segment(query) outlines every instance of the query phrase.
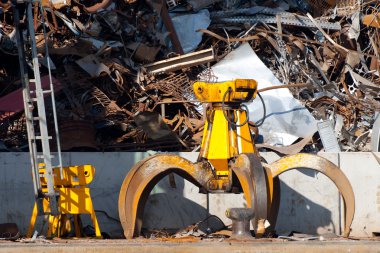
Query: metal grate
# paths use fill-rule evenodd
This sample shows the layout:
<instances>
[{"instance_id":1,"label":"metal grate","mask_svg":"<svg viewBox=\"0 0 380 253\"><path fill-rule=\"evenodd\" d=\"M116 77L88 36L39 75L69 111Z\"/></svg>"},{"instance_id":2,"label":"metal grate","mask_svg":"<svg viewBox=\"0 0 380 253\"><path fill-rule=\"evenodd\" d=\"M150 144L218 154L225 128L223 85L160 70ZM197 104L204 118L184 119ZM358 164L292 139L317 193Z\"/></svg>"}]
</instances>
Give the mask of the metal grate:
<instances>
[{"instance_id":1,"label":"metal grate","mask_svg":"<svg viewBox=\"0 0 380 253\"><path fill-rule=\"evenodd\" d=\"M361 4L361 0L342 0L337 2L336 11L338 15L342 16L346 15L350 15L356 12L360 11Z\"/></svg>"},{"instance_id":2,"label":"metal grate","mask_svg":"<svg viewBox=\"0 0 380 253\"><path fill-rule=\"evenodd\" d=\"M175 99L179 100L183 100L184 98L188 100L192 100L193 98L192 93L192 86L190 81L188 77L185 73L176 74L172 73L174 74L171 74L167 77L153 84L154 86L155 87L165 93L172 95Z\"/></svg>"},{"instance_id":3,"label":"metal grate","mask_svg":"<svg viewBox=\"0 0 380 253\"><path fill-rule=\"evenodd\" d=\"M341 150L337 139L335 135L334 129L333 129L329 120L325 120L327 121L319 122L318 121L317 126L320 137L322 141L323 146L325 150L325 152L340 152Z\"/></svg>"},{"instance_id":4,"label":"metal grate","mask_svg":"<svg viewBox=\"0 0 380 253\"><path fill-rule=\"evenodd\" d=\"M316 15L320 16L323 14L328 10L333 7L334 3L332 3L337 1L325 0L309 0L306 2L308 2L312 9L315 16Z\"/></svg>"},{"instance_id":5,"label":"metal grate","mask_svg":"<svg viewBox=\"0 0 380 253\"><path fill-rule=\"evenodd\" d=\"M324 14L330 9L336 7L336 13L341 16L342 15L349 15L354 13L360 10L361 2L361 0L309 0L306 2L308 2L312 9L314 13L314 14L319 16Z\"/></svg>"}]
</instances>

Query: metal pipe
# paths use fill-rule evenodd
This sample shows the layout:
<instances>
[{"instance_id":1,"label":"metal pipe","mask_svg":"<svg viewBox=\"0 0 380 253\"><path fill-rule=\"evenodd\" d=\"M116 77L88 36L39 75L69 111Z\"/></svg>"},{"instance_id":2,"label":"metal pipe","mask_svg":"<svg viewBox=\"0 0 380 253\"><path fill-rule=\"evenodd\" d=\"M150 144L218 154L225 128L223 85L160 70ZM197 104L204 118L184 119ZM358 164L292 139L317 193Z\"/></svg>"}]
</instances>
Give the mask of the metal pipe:
<instances>
[{"instance_id":1,"label":"metal pipe","mask_svg":"<svg viewBox=\"0 0 380 253\"><path fill-rule=\"evenodd\" d=\"M183 49L179 40L175 29L168 11L165 1L162 1L162 6L160 15L161 15L163 22L166 28L169 32L169 36L173 45L174 49L178 54L183 55L184 53Z\"/></svg>"}]
</instances>

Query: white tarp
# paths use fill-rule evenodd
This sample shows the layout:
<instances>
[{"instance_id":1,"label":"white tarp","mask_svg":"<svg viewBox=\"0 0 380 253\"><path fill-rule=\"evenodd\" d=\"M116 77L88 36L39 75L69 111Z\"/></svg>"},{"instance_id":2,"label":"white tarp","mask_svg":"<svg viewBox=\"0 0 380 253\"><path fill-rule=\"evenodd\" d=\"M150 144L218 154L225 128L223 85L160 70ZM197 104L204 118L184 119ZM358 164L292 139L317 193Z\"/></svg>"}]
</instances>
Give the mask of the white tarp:
<instances>
[{"instance_id":1,"label":"white tarp","mask_svg":"<svg viewBox=\"0 0 380 253\"><path fill-rule=\"evenodd\" d=\"M261 94L265 102L267 115L265 122L259 129L264 138L264 142L273 145L291 145L297 138L310 136L317 131L316 122L310 112L297 100L293 97L289 90L285 88L266 91ZM257 56L248 43L246 43L230 53L222 60L212 67L213 73L217 78L218 82L226 81L240 78L247 79L255 79L258 83L258 89L282 84ZM263 114L263 106L258 96L253 102L248 105L250 112L250 120L256 122L262 118Z\"/></svg>"}]
</instances>

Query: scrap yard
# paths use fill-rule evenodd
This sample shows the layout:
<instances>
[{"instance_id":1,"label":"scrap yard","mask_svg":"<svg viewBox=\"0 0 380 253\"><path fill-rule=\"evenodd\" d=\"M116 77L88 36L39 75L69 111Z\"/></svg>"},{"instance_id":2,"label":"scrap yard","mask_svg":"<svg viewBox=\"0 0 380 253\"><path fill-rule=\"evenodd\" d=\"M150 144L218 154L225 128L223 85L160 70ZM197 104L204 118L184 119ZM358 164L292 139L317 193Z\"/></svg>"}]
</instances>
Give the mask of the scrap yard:
<instances>
[{"instance_id":1,"label":"scrap yard","mask_svg":"<svg viewBox=\"0 0 380 253\"><path fill-rule=\"evenodd\" d=\"M0 0L0 252L222 252L380 252L380 0L51 0Z\"/></svg>"}]
</instances>

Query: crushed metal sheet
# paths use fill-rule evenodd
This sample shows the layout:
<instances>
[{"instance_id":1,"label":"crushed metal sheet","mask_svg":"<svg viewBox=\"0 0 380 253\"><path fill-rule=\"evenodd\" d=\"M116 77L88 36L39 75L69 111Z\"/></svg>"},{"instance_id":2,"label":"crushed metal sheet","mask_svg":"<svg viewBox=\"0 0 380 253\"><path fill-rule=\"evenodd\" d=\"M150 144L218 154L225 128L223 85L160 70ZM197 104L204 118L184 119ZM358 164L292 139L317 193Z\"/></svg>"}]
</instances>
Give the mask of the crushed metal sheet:
<instances>
[{"instance_id":1,"label":"crushed metal sheet","mask_svg":"<svg viewBox=\"0 0 380 253\"><path fill-rule=\"evenodd\" d=\"M191 67L214 61L216 60L216 56L212 47L208 49L202 50L196 52L183 55L176 57L146 65L144 67L148 73L152 74L156 74L172 72L185 68Z\"/></svg>"},{"instance_id":2,"label":"crushed metal sheet","mask_svg":"<svg viewBox=\"0 0 380 253\"><path fill-rule=\"evenodd\" d=\"M300 137L306 137L316 132L316 125L313 117L301 103L294 99L290 92L283 89L278 89L265 92L263 92L262 96L264 100L266 108L266 119L264 123L261 127L260 132L264 137L265 142L269 144L286 146L291 144ZM240 78L252 78L258 81L261 88L282 84L263 63L247 43L241 46L212 67L213 74L217 77L217 82ZM262 119L264 112L260 99L256 99L252 104L248 105L250 109L250 120L257 122Z\"/></svg>"},{"instance_id":3,"label":"crushed metal sheet","mask_svg":"<svg viewBox=\"0 0 380 253\"><path fill-rule=\"evenodd\" d=\"M251 119L260 125L252 128L256 139L263 147L270 149L272 144L289 146L300 137L312 137L312 141L303 146L303 141L288 147L273 147L279 152L289 153L300 149L304 152L316 152L324 149L320 133L313 134L316 127L309 127L316 122L330 120L334 126L338 143L342 151L371 151L371 136L376 142L376 114L380 109L380 32L378 22L380 3L373 1L342 0L338 1L254 1L253 5L228 1L138 1L99 1L95 3L58 0L50 2L43 0L43 11L35 10L34 23L42 76L48 74L47 63L55 66L53 76L63 87L55 89L58 115L60 122L75 122L84 121L91 126L91 137L86 142L89 149L116 150L198 150L203 132L203 109L193 95L192 84L199 79L207 81L222 81L213 70L225 65L222 75L228 78L247 77L259 80L259 89L284 84L289 87L261 92L268 110L266 119L261 127L262 107L259 97L251 106ZM0 3L0 58L7 61L0 61L0 104L2 100L0 122L2 150L25 150L27 146L23 108L15 105L20 102L21 96L13 97L21 85L19 73L16 39L11 5ZM142 113L158 113L175 138L166 140L154 140L135 122L135 117ZM246 59L253 54L256 60L237 65L228 60L243 43L249 53L241 58ZM282 129L273 124L277 130L275 138L268 137L270 123L276 118ZM303 108L295 111L286 113L286 109ZM45 28L48 35L46 39L42 36ZM298 115L289 120L290 113ZM306 129L305 134L300 134L300 129ZM45 57L48 49L50 58ZM289 119L280 123L283 118Z\"/></svg>"}]
</instances>

